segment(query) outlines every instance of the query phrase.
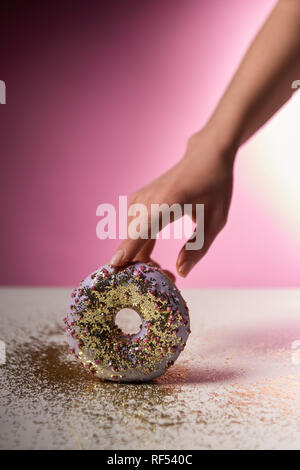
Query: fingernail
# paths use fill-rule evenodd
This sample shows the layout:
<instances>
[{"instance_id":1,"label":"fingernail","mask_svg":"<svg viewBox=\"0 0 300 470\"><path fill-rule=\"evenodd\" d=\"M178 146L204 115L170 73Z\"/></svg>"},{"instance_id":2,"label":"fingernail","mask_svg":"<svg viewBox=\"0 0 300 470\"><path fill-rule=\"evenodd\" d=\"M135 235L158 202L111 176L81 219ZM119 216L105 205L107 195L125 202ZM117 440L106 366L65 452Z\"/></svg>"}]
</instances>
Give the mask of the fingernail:
<instances>
[{"instance_id":1,"label":"fingernail","mask_svg":"<svg viewBox=\"0 0 300 470\"><path fill-rule=\"evenodd\" d=\"M179 274L183 277L186 277L194 266L196 264L192 261L185 261L179 266L178 270Z\"/></svg>"},{"instance_id":2,"label":"fingernail","mask_svg":"<svg viewBox=\"0 0 300 470\"><path fill-rule=\"evenodd\" d=\"M121 263L124 256L124 251L122 250L118 250L114 255L109 263L115 266L119 266Z\"/></svg>"}]
</instances>

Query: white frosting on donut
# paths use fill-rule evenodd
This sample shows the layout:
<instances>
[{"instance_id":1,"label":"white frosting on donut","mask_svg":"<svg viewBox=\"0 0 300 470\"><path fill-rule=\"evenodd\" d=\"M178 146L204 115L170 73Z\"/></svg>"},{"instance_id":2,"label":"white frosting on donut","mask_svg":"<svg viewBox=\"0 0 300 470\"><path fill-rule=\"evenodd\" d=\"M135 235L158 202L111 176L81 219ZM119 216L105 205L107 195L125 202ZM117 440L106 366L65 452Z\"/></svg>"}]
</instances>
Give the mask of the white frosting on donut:
<instances>
[{"instance_id":1,"label":"white frosting on donut","mask_svg":"<svg viewBox=\"0 0 300 470\"><path fill-rule=\"evenodd\" d=\"M127 382L151 380L163 374L169 366L173 364L185 346L190 330L190 324L187 306L179 291L171 281L157 268L143 263L134 263L119 271L107 264L88 276L73 293L69 312L65 319L67 336L71 352L75 355L92 374L102 379ZM141 331L133 335L126 335L119 330L113 321L116 315L122 308L130 308L136 310L142 319Z\"/></svg>"}]
</instances>

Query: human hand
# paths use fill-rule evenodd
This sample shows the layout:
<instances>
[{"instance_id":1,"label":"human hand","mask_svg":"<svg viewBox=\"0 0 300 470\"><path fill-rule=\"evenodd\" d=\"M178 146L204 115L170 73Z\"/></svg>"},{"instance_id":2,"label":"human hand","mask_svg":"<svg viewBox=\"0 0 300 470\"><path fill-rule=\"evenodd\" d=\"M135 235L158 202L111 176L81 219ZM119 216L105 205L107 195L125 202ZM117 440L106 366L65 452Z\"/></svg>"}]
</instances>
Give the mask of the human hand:
<instances>
[{"instance_id":1,"label":"human hand","mask_svg":"<svg viewBox=\"0 0 300 470\"><path fill-rule=\"evenodd\" d=\"M192 204L193 210L193 221L196 222L195 211L196 204L204 204L205 215L204 234L204 246L199 250L186 250L186 242L178 255L176 266L179 274L185 278L195 265L206 253L217 235L225 225L231 200L233 175L233 164L236 151L233 146L225 145L209 128L205 128L189 139L186 151L182 159L173 167L154 181L132 194L129 201L130 206L141 202L148 208L148 214L151 214L151 204L161 204L165 203L171 206L175 203L180 204L183 210L184 204ZM147 222L149 230L149 239L133 239L129 237L121 243L111 261L112 265L120 267L129 262L138 261L149 262L156 240L150 238L151 220L150 215ZM128 226L132 220L129 216L128 221Z\"/></svg>"}]
</instances>

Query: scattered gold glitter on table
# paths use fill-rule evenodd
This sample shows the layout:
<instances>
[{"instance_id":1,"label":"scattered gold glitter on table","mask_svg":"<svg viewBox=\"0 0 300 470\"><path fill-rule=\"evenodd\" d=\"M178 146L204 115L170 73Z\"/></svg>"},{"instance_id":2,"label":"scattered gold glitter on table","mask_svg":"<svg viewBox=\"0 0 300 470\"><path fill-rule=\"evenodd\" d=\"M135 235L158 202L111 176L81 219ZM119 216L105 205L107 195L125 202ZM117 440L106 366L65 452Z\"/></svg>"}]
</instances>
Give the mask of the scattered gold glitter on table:
<instances>
[{"instance_id":1,"label":"scattered gold glitter on table","mask_svg":"<svg viewBox=\"0 0 300 470\"><path fill-rule=\"evenodd\" d=\"M190 307L192 330L187 347L173 367L153 382L140 384L122 384L111 382L102 382L87 373L68 353L60 321L70 294L70 289L0 289L1 316L0 339L6 342L7 350L6 364L0 366L0 448L51 449L55 448L68 449L244 449L289 448L300 449L300 366L292 361L292 343L300 338L300 292L295 290L227 290L185 290L183 293Z\"/></svg>"}]
</instances>

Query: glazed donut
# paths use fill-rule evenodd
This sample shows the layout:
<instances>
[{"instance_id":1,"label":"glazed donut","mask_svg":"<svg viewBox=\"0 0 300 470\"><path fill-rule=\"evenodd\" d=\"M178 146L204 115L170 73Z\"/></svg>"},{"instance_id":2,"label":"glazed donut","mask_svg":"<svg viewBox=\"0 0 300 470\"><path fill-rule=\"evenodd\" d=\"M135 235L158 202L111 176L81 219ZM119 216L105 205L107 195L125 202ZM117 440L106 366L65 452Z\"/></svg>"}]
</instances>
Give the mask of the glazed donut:
<instances>
[{"instance_id":1,"label":"glazed donut","mask_svg":"<svg viewBox=\"0 0 300 470\"><path fill-rule=\"evenodd\" d=\"M174 362L184 348L190 332L190 324L187 306L179 291L159 268L138 262L129 265L120 270L110 265L105 265L94 272L81 282L79 287L73 291L70 310L65 319L67 337L69 345L69 351L94 375L102 379L123 382L135 382L151 380L163 374ZM134 335L124 334L115 323L115 318L118 312L126 307L136 311L141 318L141 324L140 331Z\"/></svg>"}]
</instances>

